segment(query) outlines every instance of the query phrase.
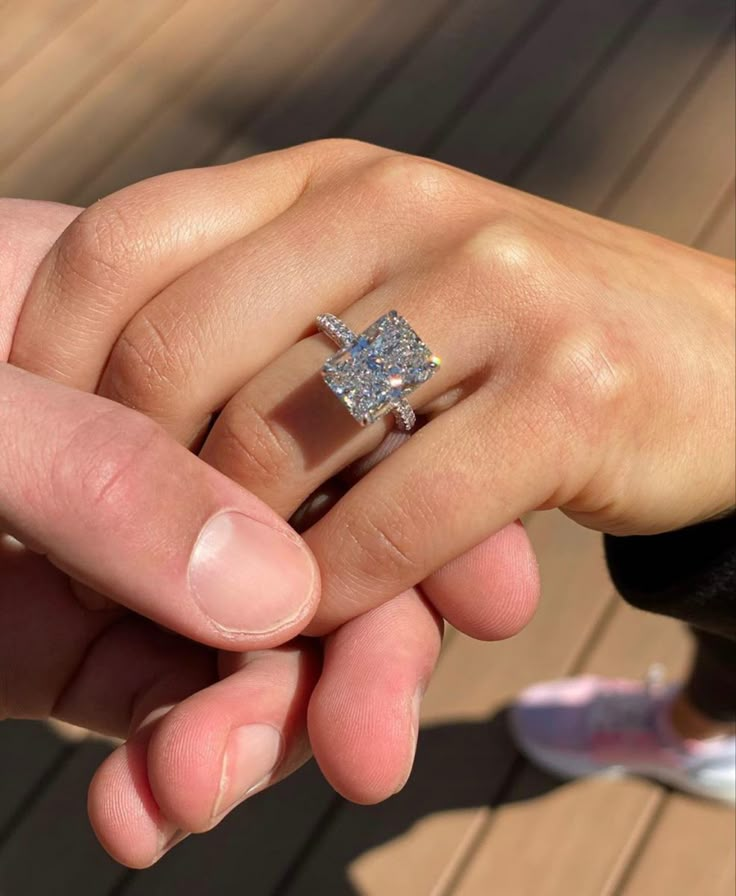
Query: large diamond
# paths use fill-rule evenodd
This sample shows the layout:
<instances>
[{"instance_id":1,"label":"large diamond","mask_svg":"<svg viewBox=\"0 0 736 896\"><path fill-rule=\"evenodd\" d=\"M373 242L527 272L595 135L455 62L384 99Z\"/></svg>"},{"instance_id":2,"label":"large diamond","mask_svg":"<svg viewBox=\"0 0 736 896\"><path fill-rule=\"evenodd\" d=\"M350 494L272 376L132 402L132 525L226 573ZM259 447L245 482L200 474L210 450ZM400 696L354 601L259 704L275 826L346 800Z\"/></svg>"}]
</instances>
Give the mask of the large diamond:
<instances>
[{"instance_id":1,"label":"large diamond","mask_svg":"<svg viewBox=\"0 0 736 896\"><path fill-rule=\"evenodd\" d=\"M327 384L346 406L355 419L364 425L372 423L390 411L398 399L404 397L430 378L439 365L439 361L402 316L395 311L389 311L358 336L352 345L339 351L325 362L321 372Z\"/></svg>"}]
</instances>

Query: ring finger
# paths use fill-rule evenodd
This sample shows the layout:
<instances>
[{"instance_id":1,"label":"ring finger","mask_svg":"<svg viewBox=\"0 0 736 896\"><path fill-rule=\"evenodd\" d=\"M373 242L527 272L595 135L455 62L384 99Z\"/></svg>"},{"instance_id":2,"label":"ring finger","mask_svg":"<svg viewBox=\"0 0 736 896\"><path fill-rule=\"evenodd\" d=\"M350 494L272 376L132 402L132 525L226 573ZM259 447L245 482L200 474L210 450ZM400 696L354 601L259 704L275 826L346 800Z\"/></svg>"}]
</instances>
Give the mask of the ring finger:
<instances>
[{"instance_id":1,"label":"ring finger","mask_svg":"<svg viewBox=\"0 0 736 896\"><path fill-rule=\"evenodd\" d=\"M339 350L325 335L318 334L299 341L242 387L221 411L200 453L204 460L257 495L287 519L314 490L350 464L375 449L394 425L390 413L372 425L361 427L323 380L320 370L327 357ZM463 344L443 320L444 302L452 302L457 280L452 271L440 272L433 266L421 271L406 271L353 304L342 316L354 333L359 333L396 305L428 347L425 357L430 358L434 349L441 355L441 367L419 389L410 403L431 416L445 410L474 388L473 375L478 372L478 359L484 356L466 339ZM477 325L474 339L484 339L486 353L491 339L498 339L501 329ZM376 395L382 394L381 370L376 379ZM394 324L388 321L385 339ZM402 361L400 346L395 360Z\"/></svg>"}]
</instances>

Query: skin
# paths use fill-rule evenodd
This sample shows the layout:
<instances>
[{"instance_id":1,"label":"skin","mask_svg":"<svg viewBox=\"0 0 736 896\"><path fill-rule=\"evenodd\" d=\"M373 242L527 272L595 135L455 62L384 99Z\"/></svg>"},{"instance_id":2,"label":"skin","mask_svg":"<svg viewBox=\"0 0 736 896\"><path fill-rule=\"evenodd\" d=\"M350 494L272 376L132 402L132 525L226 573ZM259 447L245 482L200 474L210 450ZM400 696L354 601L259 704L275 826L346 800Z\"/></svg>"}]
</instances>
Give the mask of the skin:
<instances>
[{"instance_id":1,"label":"skin","mask_svg":"<svg viewBox=\"0 0 736 896\"><path fill-rule=\"evenodd\" d=\"M167 446L176 440L257 500L287 519L320 487L350 488L318 520L308 521L302 538L320 570L318 593L291 627L274 633L273 643L299 630L327 637L321 677L308 657L313 645L271 649L273 642L232 635L221 681L190 682L187 695L159 696L137 716L129 741L104 764L91 789L90 813L101 841L122 862L147 865L179 834L211 827L229 733L244 721L267 721L281 730L285 749L272 781L290 770L306 724L315 754L334 785L353 799L374 800L396 789L410 764L418 700L439 650L438 615L479 638L509 635L521 628L534 603L532 563L515 519L532 509L558 507L583 525L614 533L650 533L681 527L726 512L734 503L733 265L719 259L543 201L439 164L348 141L324 141L218 168L171 174L125 189L76 217L40 262L17 317L9 360L19 368L60 384L74 396L91 391L153 419ZM316 314L332 311L358 332L391 307L400 310L443 361L440 371L411 398L427 422L408 442L352 483L340 472L379 447L391 423L359 429L320 381L316 371L333 348L313 327ZM87 575L93 588L189 637L204 639L189 618L174 618L144 580L133 594ZM403 729L390 744L362 737L354 695L366 691L402 708ZM257 658L231 661L236 648L256 648ZM99 600L86 590L82 600L92 607ZM127 490L120 506L136 506Z\"/></svg>"},{"instance_id":2,"label":"skin","mask_svg":"<svg viewBox=\"0 0 736 896\"><path fill-rule=\"evenodd\" d=\"M675 731L682 739L705 740L716 737L733 735L736 731L736 724L724 722L707 717L695 707L684 691L680 691L672 703L670 710L670 720Z\"/></svg>"},{"instance_id":3,"label":"skin","mask_svg":"<svg viewBox=\"0 0 736 896\"><path fill-rule=\"evenodd\" d=\"M275 728L281 736L276 768L257 785L262 788L289 774L315 752L327 778L349 799L375 803L399 789L409 774L416 742L418 695L424 691L439 652L442 624L428 597L453 609L461 624L485 637L504 637L522 626L534 608L538 587L535 561L522 526L511 524L391 603L350 622L322 641L301 639L278 649L262 649L264 637L217 631L210 648L173 634L177 631L212 642L211 628L193 629L193 608L178 600L183 585L175 564L151 564L132 590L125 584L150 558L151 548L139 535L146 531L169 556L184 566L203 513L202 492L208 499L207 513L234 504L283 530L284 521L247 491L221 478L154 425L158 438L150 442L151 422L131 410L4 365L0 367L2 426L0 430L0 529L24 541L0 535L0 717L59 718L126 741L101 768L90 789L90 816L101 842L116 859L135 868L149 866L188 832L210 828L246 794L265 758L254 741L238 762L228 762L230 735L247 724ZM0 360L7 359L24 297L42 258L81 210L49 203L0 200ZM306 528L347 486L333 482L293 523ZM253 569L240 569L244 602L250 588L263 603L268 591ZM178 534L171 522L188 518L195 524ZM89 475L98 467L109 470L102 483ZM168 593L168 617L162 620L161 594ZM164 631L145 617L167 622L173 631ZM381 457L380 452L362 462L364 470Z\"/></svg>"}]
</instances>

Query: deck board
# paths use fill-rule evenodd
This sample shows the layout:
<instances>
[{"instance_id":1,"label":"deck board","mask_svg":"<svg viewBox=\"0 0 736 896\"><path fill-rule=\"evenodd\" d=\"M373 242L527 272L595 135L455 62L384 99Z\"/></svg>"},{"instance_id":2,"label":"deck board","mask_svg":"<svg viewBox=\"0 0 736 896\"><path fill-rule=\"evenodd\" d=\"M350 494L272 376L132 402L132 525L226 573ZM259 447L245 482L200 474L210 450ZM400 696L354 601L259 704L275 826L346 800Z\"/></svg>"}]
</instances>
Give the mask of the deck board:
<instances>
[{"instance_id":1,"label":"deck board","mask_svg":"<svg viewBox=\"0 0 736 896\"><path fill-rule=\"evenodd\" d=\"M736 890L736 863L732 860L736 838L735 816L733 812L721 806L708 804L680 794L671 794L645 849L621 892L621 896L670 896L674 893L706 894L710 896L731 896ZM672 849L676 847L676 859Z\"/></svg>"},{"instance_id":2,"label":"deck board","mask_svg":"<svg viewBox=\"0 0 736 896\"><path fill-rule=\"evenodd\" d=\"M537 146L541 136L567 107L570 101L639 19L643 10L650 8L651 0L620 0L616 3L592 4L587 0L560 0L552 15L543 20L500 71L496 71L485 89L434 148L434 154L445 161L501 181L507 181L530 149ZM550 78L550 64L554 59L554 75Z\"/></svg>"},{"instance_id":3,"label":"deck board","mask_svg":"<svg viewBox=\"0 0 736 896\"><path fill-rule=\"evenodd\" d=\"M4 122L12 122L12 127L4 126L0 130L0 166L7 165L27 146L60 114L92 85L116 60L127 53L178 6L181 0L151 0L145 3L121 4L96 2L74 21L73 26L63 30L37 54L0 85L0 106ZM76 136L76 145L94 140L94 131L80 131Z\"/></svg>"},{"instance_id":4,"label":"deck board","mask_svg":"<svg viewBox=\"0 0 736 896\"><path fill-rule=\"evenodd\" d=\"M21 67L57 33L72 23L76 17L92 4L93 0L35 0L31 3L20 0L6 0L0 6L0 80L0 84L11 73Z\"/></svg>"},{"instance_id":5,"label":"deck board","mask_svg":"<svg viewBox=\"0 0 736 896\"><path fill-rule=\"evenodd\" d=\"M606 214L615 220L656 232L675 240L690 243L696 238L704 222L721 200L724 190L733 178L733 160L736 155L736 49L732 25L723 34L709 70L682 104L664 139L652 147L645 161L628 179L605 209Z\"/></svg>"},{"instance_id":6,"label":"deck board","mask_svg":"<svg viewBox=\"0 0 736 896\"><path fill-rule=\"evenodd\" d=\"M361 110L358 118L344 124L342 135L388 146L406 152L423 153L436 142L436 136L478 86L487 83L515 50L526 33L538 27L540 21L554 9L549 0L518 0L514 4L503 0L460 0L454 4L448 17L396 73L389 89L380 91Z\"/></svg>"},{"instance_id":7,"label":"deck board","mask_svg":"<svg viewBox=\"0 0 736 896\"><path fill-rule=\"evenodd\" d=\"M637 780L615 781L586 780L560 786L554 779L526 765L511 789L507 804L497 808L485 838L476 845L475 854L458 883L450 892L455 896L480 896L487 893L492 880L495 892L547 896L607 896L614 893L619 874L625 868L665 792L655 784ZM633 610L621 603L581 671L609 675L640 678L655 659L665 664L676 680L683 672L688 642L679 624ZM541 797L534 797L546 784L549 793Z\"/></svg>"},{"instance_id":8,"label":"deck board","mask_svg":"<svg viewBox=\"0 0 736 896\"><path fill-rule=\"evenodd\" d=\"M29 802L33 795L55 768L68 749L67 744L57 738L51 729L39 723L32 725L23 721L11 720L3 722L0 728L0 778L0 843L13 833L9 828L14 818Z\"/></svg>"},{"instance_id":9,"label":"deck board","mask_svg":"<svg viewBox=\"0 0 736 896\"><path fill-rule=\"evenodd\" d=\"M172 99L187 92L191 82L197 78L229 35L247 27L250 16L256 14L268 0L218 0L218 16L211 16L212 0L187 0L157 28L150 31L125 59L119 61L72 106L0 173L0 189L4 194L76 202L88 180L160 110ZM170 5L172 0L156 0ZM79 151L81 141L85 151Z\"/></svg>"},{"instance_id":10,"label":"deck board","mask_svg":"<svg viewBox=\"0 0 736 896\"><path fill-rule=\"evenodd\" d=\"M94 896L105 893L121 879L126 872L104 853L96 842L87 818L86 807L87 786L92 774L109 750L101 741L89 740L75 748L54 779L50 781L42 796L35 800L18 823L10 838L0 845L0 893L9 896L66 896L73 893L83 896Z\"/></svg>"},{"instance_id":11,"label":"deck board","mask_svg":"<svg viewBox=\"0 0 736 896\"><path fill-rule=\"evenodd\" d=\"M233 159L314 137L342 134L435 156L592 212L603 210L616 218L732 257L734 250L733 12L730 0L630 0L596 5L587 0L430 0L153 0L134 8L107 0L8 0L0 6L0 23L16 22L15 41L0 27L0 151L9 161L0 168L0 193L87 203L116 188L164 170ZM425 703L416 770L404 792L380 807L354 807L336 798L312 763L295 778L243 806L217 832L185 842L155 869L131 874L114 866L96 845L84 817L85 783L106 747L94 741L71 746L43 726L17 722L0 725L0 767L19 770L0 782L0 892L12 896L67 892L129 896L249 892L257 896L420 896L560 894L580 896L722 896L733 891L733 815L641 781L601 781L562 786L521 762L507 734L503 708L520 688L536 679L585 670L639 676L651 660L665 660L676 675L685 661L688 643L677 624L635 613L617 602L603 568L599 538L553 513L534 516L530 528L542 562L545 599L533 624L515 641L485 646L452 632Z\"/></svg>"},{"instance_id":12,"label":"deck board","mask_svg":"<svg viewBox=\"0 0 736 896\"><path fill-rule=\"evenodd\" d=\"M273 149L331 135L340 120L371 88L401 52L414 33L420 30L447 5L447 0L433 0L420 4L397 4L391 0L368 0L357 7L345 26L299 74L256 120L247 123L242 135L238 136L216 156L217 163L231 161L243 155L242 136L247 140L247 146Z\"/></svg>"},{"instance_id":13,"label":"deck board","mask_svg":"<svg viewBox=\"0 0 736 896\"><path fill-rule=\"evenodd\" d=\"M280 92L288 87L310 60L317 56L325 44L338 39L351 20L351 8L331 0L315 0L310 5L310 15L295 29L294 24L303 8L303 0L278 0L269 5L233 45L220 50L203 75L187 92L181 92L156 115L150 118L129 143L119 147L102 170L76 193L80 201L86 202L143 177L168 170L227 161L226 153L239 157L253 154L261 148L257 142L242 134Z\"/></svg>"},{"instance_id":14,"label":"deck board","mask_svg":"<svg viewBox=\"0 0 736 896\"><path fill-rule=\"evenodd\" d=\"M731 21L733 10L729 0L662 0L651 9L638 31L588 90L564 123L550 135L542 149L515 181L521 189L594 213L613 194L624 170L635 164L645 146L657 133L688 84L700 81L724 27ZM611 122L625 122L624 126L611 126Z\"/></svg>"}]
</instances>

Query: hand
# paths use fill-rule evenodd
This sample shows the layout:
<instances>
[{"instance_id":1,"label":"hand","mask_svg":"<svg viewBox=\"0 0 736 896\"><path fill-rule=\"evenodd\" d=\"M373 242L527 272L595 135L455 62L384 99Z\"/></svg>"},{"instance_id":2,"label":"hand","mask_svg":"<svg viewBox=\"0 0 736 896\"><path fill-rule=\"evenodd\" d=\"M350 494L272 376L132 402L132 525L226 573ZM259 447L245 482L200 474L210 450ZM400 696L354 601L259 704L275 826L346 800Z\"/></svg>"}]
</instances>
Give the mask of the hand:
<instances>
[{"instance_id":1,"label":"hand","mask_svg":"<svg viewBox=\"0 0 736 896\"><path fill-rule=\"evenodd\" d=\"M92 821L105 846L120 861L137 867L151 864L187 832L210 828L256 783L259 789L286 776L310 756L306 735L307 708L317 752L327 777L347 796L371 803L400 788L410 769L416 737L417 695L423 691L438 655L441 627L438 617L416 589L343 627L326 641L324 667L314 694L320 660L317 643L301 641L283 649L219 653L166 632L69 579L60 567L176 629L217 645L219 635L203 633L189 605L171 600L170 572L151 555L149 538L168 549L161 553L168 558L180 549L168 532L173 520L182 520L203 474L195 460L160 438L161 453L150 458L148 449L125 470L126 489L118 488L116 501L96 501L89 488L100 480L82 481L80 472L94 474L122 456L141 426L148 435L152 428L136 414L3 367L0 388L6 404L0 448L0 472L6 499L0 506L3 525L43 551L54 548L54 563L6 538L0 539L0 716L56 717L129 740L102 765L89 797ZM497 634L521 624L533 605L536 580L528 543L520 526L511 526L429 579L430 590L467 603L466 617L483 616L482 599L490 595ZM50 203L0 202L0 279L5 303L0 307L0 352L6 357L22 300L40 258L79 211ZM33 519L18 519L18 479L25 499L30 485L45 484ZM186 476L187 491L169 482L169 469ZM225 751L230 756L224 790L220 791ZM164 501L141 500L141 492L150 492ZM38 431L50 433L39 453ZM229 744L240 745L240 759L230 753ZM495 589L483 581L492 569ZM248 736L230 736L249 725ZM237 583L247 597L247 580Z\"/></svg>"},{"instance_id":2,"label":"hand","mask_svg":"<svg viewBox=\"0 0 736 896\"><path fill-rule=\"evenodd\" d=\"M314 632L386 599L523 509L558 504L583 522L614 531L650 531L682 525L723 509L732 501L729 451L729 265L670 244L534 200L448 168L342 142L305 147L216 170L171 175L124 191L87 211L50 254L33 286L16 343L18 362L141 408L189 446L199 448L213 411L221 411L202 455L288 515L323 481L381 441L386 427L358 431L313 373L331 350L322 336L310 337L314 314L333 310L359 330L388 308L396 305L446 363L413 402L430 417L429 425L364 479L305 535L323 569L323 602ZM67 337L66 353L24 337L47 317ZM454 362L441 338L451 334L443 308L461 311ZM461 624L469 603L432 598L445 616ZM489 599L486 632L501 627L495 607L515 604ZM86 344L97 339L97 353L75 358L74 338ZM645 403L648 393L659 397L654 413ZM673 485L673 463L683 472ZM313 419L326 421L315 434ZM706 425L691 426L698 413ZM473 497L489 494L480 507Z\"/></svg>"},{"instance_id":3,"label":"hand","mask_svg":"<svg viewBox=\"0 0 736 896\"><path fill-rule=\"evenodd\" d=\"M21 316L12 356L16 364L140 409L200 454L288 518L315 489L380 443L391 423L358 428L316 373L333 348L313 327L318 312L335 312L358 332L391 307L400 310L444 363L412 399L429 423L360 481L305 535L322 573L321 603L308 633L322 633L400 593L530 509L558 507L585 525L616 533L646 533L679 527L718 514L734 504L732 437L734 423L732 265L646 234L566 209L442 165L347 141L325 141L210 170L175 173L137 185L99 202L70 227L40 268ZM444 617L457 624L456 607L433 601Z\"/></svg>"}]
</instances>

